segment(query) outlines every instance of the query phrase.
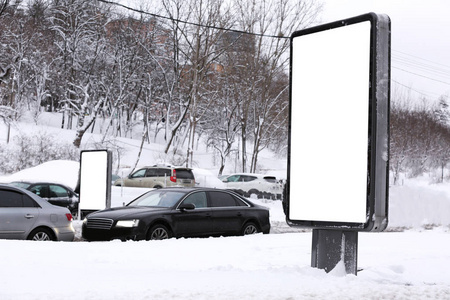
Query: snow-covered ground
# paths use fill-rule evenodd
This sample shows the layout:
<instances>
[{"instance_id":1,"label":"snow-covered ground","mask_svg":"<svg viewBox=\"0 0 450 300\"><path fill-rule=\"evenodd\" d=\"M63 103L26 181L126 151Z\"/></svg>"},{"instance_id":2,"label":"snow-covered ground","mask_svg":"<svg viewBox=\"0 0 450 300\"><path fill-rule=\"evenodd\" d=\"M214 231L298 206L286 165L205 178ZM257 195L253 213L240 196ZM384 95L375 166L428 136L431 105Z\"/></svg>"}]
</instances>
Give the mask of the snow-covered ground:
<instances>
[{"instance_id":1,"label":"snow-covered ground","mask_svg":"<svg viewBox=\"0 0 450 300\"><path fill-rule=\"evenodd\" d=\"M280 201L251 199L270 208L271 234L240 237L177 239L147 242L37 242L0 240L0 300L19 299L60 299L68 297L78 299L450 299L450 183L431 184L426 177L404 180L403 185L390 187L389 230L383 233L359 233L358 276L346 275L341 265L329 273L310 267L312 233L286 226ZM46 172L36 167L11 176L1 176L0 182L38 178L40 180L60 180L72 187L77 177L67 173L77 172L76 162L59 161L46 164ZM217 184L211 154L198 151L195 173L202 185L213 186ZM12 134L36 130L52 131L60 139L73 139L74 132L57 130L42 121L39 126L26 123L14 125ZM112 187L112 206L120 206L142 193L146 189ZM264 169L283 174L286 162L266 153L260 160ZM153 164L160 158L161 144L146 145L140 165ZM121 139L129 152L121 160L131 166L140 141ZM0 143L5 141L5 126L0 124ZM81 221L74 221L79 241ZM83 141L90 142L95 135L87 135ZM51 123L51 116L47 116L44 122Z\"/></svg>"},{"instance_id":2,"label":"snow-covered ground","mask_svg":"<svg viewBox=\"0 0 450 300\"><path fill-rule=\"evenodd\" d=\"M60 242L0 241L0 299L6 300L27 299L63 299L68 297L76 299L289 299L450 299L450 254L448 250L450 246L449 230L441 228L428 231L411 231L391 233L359 233L359 266L362 270L356 275L345 275L340 266L328 274L321 270L310 267L311 233L290 233L221 238L185 239L174 239L150 242Z\"/></svg>"}]
</instances>

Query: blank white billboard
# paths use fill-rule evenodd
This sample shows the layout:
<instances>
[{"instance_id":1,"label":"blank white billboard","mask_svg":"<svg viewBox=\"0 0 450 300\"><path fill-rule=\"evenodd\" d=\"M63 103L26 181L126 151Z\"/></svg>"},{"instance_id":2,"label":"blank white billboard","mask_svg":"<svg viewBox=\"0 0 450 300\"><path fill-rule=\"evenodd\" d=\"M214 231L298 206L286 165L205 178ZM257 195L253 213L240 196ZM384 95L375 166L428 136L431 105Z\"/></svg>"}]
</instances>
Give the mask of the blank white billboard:
<instances>
[{"instance_id":1,"label":"blank white billboard","mask_svg":"<svg viewBox=\"0 0 450 300\"><path fill-rule=\"evenodd\" d=\"M370 21L364 22L318 33L297 37L293 41L292 82L292 122L293 134L291 148L291 182L298 182L301 188L295 190L299 201L291 201L290 218L301 220L328 221L362 223L366 221L367 158L368 149L370 41Z\"/></svg>"},{"instance_id":2,"label":"blank white billboard","mask_svg":"<svg viewBox=\"0 0 450 300\"><path fill-rule=\"evenodd\" d=\"M110 178L111 166L110 153L106 150L97 150L93 151L81 151L80 170L80 210L99 210L107 208L110 204L111 185Z\"/></svg>"},{"instance_id":3,"label":"blank white billboard","mask_svg":"<svg viewBox=\"0 0 450 300\"><path fill-rule=\"evenodd\" d=\"M371 221L376 206L381 223L387 216L387 172L388 134L389 84L385 82L389 78L390 66L390 44L389 19L372 13L344 21L301 31L294 33L291 39L291 62L289 172L288 219L291 225L306 225L312 227L334 227L338 226L359 228L366 227Z\"/></svg>"}]
</instances>

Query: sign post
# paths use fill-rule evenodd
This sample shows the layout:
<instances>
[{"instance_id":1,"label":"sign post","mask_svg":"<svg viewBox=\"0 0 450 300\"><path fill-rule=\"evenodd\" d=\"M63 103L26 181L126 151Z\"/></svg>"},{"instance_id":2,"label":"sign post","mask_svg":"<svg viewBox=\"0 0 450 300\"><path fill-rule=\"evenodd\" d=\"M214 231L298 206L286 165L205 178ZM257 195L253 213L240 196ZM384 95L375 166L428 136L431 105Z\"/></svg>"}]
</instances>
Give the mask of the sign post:
<instances>
[{"instance_id":1,"label":"sign post","mask_svg":"<svg viewBox=\"0 0 450 300\"><path fill-rule=\"evenodd\" d=\"M327 229L313 229L312 243L311 266L316 268L323 269L328 272L334 269L338 263L342 262L344 265L346 274L352 274L357 275L357 259L358 237L358 231L331 230Z\"/></svg>"},{"instance_id":2,"label":"sign post","mask_svg":"<svg viewBox=\"0 0 450 300\"><path fill-rule=\"evenodd\" d=\"M313 229L312 266L330 271L340 262L344 262L347 274L357 274L357 244L359 231L381 232L388 226L388 185L390 80L390 19L387 15L370 13L359 16L294 32L291 37L290 84L290 124L288 166L288 181L286 195L288 225Z\"/></svg>"}]
</instances>

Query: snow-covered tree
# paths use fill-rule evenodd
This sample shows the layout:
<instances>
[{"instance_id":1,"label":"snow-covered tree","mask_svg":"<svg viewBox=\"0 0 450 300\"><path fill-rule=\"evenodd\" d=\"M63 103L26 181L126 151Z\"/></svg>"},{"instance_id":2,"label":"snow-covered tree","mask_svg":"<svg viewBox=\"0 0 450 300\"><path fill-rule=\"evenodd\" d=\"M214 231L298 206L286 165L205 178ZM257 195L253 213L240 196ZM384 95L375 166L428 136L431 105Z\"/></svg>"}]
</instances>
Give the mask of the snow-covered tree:
<instances>
[{"instance_id":1,"label":"snow-covered tree","mask_svg":"<svg viewBox=\"0 0 450 300\"><path fill-rule=\"evenodd\" d=\"M0 16L4 13L9 3L9 0L0 0Z\"/></svg>"},{"instance_id":2,"label":"snow-covered tree","mask_svg":"<svg viewBox=\"0 0 450 300\"><path fill-rule=\"evenodd\" d=\"M287 36L293 32L311 25L317 18L321 9L321 5L314 1L267 0L257 1L233 0L233 6L236 10L237 23L242 30L256 34L250 36L244 35L240 38L247 47L231 53L228 58L229 64L237 60L239 64L233 64L236 86L240 90L239 94L245 99L239 109L239 114L241 125L241 139L242 171L247 171L248 164L247 153L251 155L249 172L257 172L258 153L270 145L278 134L273 134L287 118L288 114L287 106L288 96L288 81L285 75L288 69L289 57L289 40ZM252 142L252 149L247 151L247 142Z\"/></svg>"}]
</instances>

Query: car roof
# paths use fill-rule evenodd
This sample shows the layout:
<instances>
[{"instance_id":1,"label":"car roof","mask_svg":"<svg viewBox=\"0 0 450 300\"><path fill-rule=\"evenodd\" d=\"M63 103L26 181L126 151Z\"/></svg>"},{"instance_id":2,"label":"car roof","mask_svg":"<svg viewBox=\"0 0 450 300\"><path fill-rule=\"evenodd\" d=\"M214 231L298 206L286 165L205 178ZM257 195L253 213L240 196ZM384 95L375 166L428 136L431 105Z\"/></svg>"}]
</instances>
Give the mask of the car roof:
<instances>
[{"instance_id":1,"label":"car roof","mask_svg":"<svg viewBox=\"0 0 450 300\"><path fill-rule=\"evenodd\" d=\"M212 191L220 191L229 193L241 199L247 203L251 206L258 206L248 199L229 189L212 188L206 187L167 187L165 188L155 189L150 191L146 193L145 194L157 191L162 191L160 190L167 191L174 191L172 192L180 191L185 192L183 193L188 194L195 191L207 191L205 192Z\"/></svg>"},{"instance_id":2,"label":"car roof","mask_svg":"<svg viewBox=\"0 0 450 300\"><path fill-rule=\"evenodd\" d=\"M195 191L223 191L228 192L241 198L247 199L241 195L237 193L231 189L216 188L204 187L165 187L167 188L156 189L151 191L163 190L168 191L182 191L186 193L189 193Z\"/></svg>"},{"instance_id":3,"label":"car roof","mask_svg":"<svg viewBox=\"0 0 450 300\"><path fill-rule=\"evenodd\" d=\"M54 184L66 186L64 184L56 182L37 181L14 181L10 183L20 183L37 184Z\"/></svg>"},{"instance_id":4,"label":"car roof","mask_svg":"<svg viewBox=\"0 0 450 300\"><path fill-rule=\"evenodd\" d=\"M73 189L68 186L62 183L55 182L37 181L36 182L30 181L12 181L14 182L10 182L10 184L15 183L22 183L31 185L44 184L59 185L69 189Z\"/></svg>"},{"instance_id":5,"label":"car roof","mask_svg":"<svg viewBox=\"0 0 450 300\"><path fill-rule=\"evenodd\" d=\"M0 184L0 188L4 189L15 190L23 191L24 189L13 186L6 184Z\"/></svg>"},{"instance_id":6,"label":"car roof","mask_svg":"<svg viewBox=\"0 0 450 300\"><path fill-rule=\"evenodd\" d=\"M182 191L187 193L188 192L200 190L214 190L213 188L195 187L184 187L180 186L182 187L168 187L152 190L153 191L159 190L170 191Z\"/></svg>"},{"instance_id":7,"label":"car roof","mask_svg":"<svg viewBox=\"0 0 450 300\"><path fill-rule=\"evenodd\" d=\"M230 177L228 176L238 175L253 176L261 178L276 178L276 176L268 174L251 173L234 173L226 176Z\"/></svg>"},{"instance_id":8,"label":"car roof","mask_svg":"<svg viewBox=\"0 0 450 300\"><path fill-rule=\"evenodd\" d=\"M233 191L228 189L213 188L205 187L167 187L165 188L156 189L149 191L149 192L161 190L168 191L181 191L187 193L189 193L195 191L223 191L233 193L231 194L240 196Z\"/></svg>"},{"instance_id":9,"label":"car roof","mask_svg":"<svg viewBox=\"0 0 450 300\"><path fill-rule=\"evenodd\" d=\"M55 206L51 204L45 200L33 193L25 189L18 187L10 185L4 184L0 184L0 189L8 190L13 191L19 192L25 194L29 196L34 200L42 207L48 207L48 206L52 207Z\"/></svg>"},{"instance_id":10,"label":"car roof","mask_svg":"<svg viewBox=\"0 0 450 300\"><path fill-rule=\"evenodd\" d=\"M187 167L180 166L168 165L163 164L159 164L157 165L145 166L138 169L149 168L168 168L181 169L192 170L191 168Z\"/></svg>"}]
</instances>

